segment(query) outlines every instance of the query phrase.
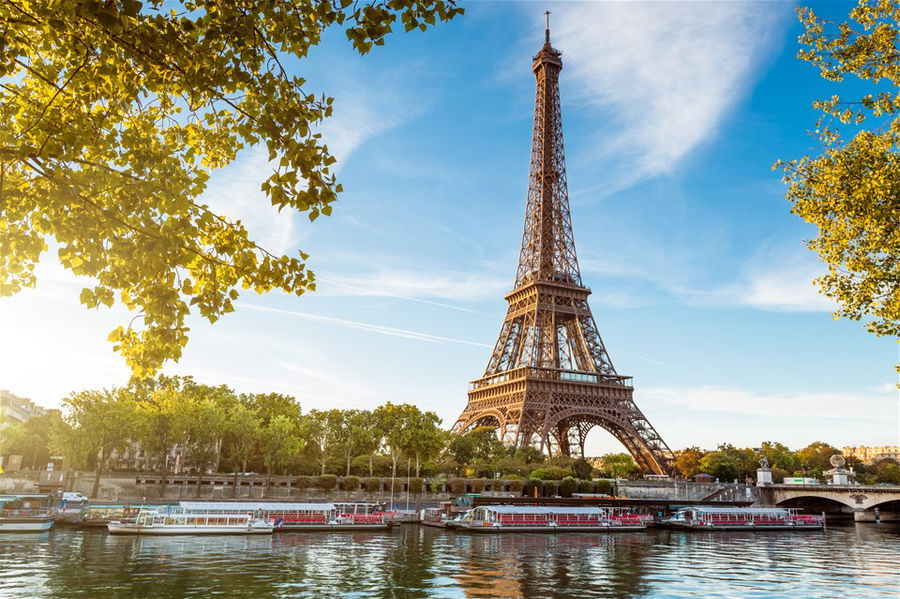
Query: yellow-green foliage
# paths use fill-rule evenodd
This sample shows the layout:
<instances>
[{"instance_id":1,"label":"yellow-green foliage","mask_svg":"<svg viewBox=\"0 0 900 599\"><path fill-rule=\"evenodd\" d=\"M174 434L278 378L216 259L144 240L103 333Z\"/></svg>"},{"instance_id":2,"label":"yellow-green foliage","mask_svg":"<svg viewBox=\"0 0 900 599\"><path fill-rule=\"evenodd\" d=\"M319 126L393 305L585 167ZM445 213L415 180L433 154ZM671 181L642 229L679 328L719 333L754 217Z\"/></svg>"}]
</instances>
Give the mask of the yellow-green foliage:
<instances>
[{"instance_id":1,"label":"yellow-green foliage","mask_svg":"<svg viewBox=\"0 0 900 599\"><path fill-rule=\"evenodd\" d=\"M407 31L450 19L462 11L449 0L289 0L248 0L221 2L209 0L124 0L65 2L9 0L0 5L0 297L35 284L34 266L53 241L62 264L76 274L91 277L95 284L81 291L80 300L88 308L120 302L140 316L112 331L109 338L138 376L153 374L166 359L178 359L187 340L186 316L193 310L212 322L232 310L240 289L300 294L315 288L314 276L305 268L306 255L274 255L254 242L242 224L214 212L198 200L212 171L230 163L241 148L264 143L274 170L260 186L274 207L306 212L311 220L329 214L341 188L330 166L335 162L315 126L332 113L332 98L307 93L303 78L290 75L281 67L283 58L304 58L329 26L342 27L354 48L363 54L382 43L398 19Z\"/></svg>"},{"instance_id":2,"label":"yellow-green foliage","mask_svg":"<svg viewBox=\"0 0 900 599\"><path fill-rule=\"evenodd\" d=\"M822 146L821 154L775 164L784 169L793 212L818 227L818 235L808 246L819 254L829 268L827 274L817 280L823 293L837 301L836 317L864 320L869 331L878 335L900 335L900 162L898 156L900 138L900 53L897 48L900 7L896 0L863 0L850 12L850 22L837 24L822 20L809 9L798 10L806 30L799 40L807 47L798 56L818 67L823 78L840 83L850 74L870 84L871 93L848 100L837 95L814 104L822 113L815 132Z\"/></svg>"}]
</instances>

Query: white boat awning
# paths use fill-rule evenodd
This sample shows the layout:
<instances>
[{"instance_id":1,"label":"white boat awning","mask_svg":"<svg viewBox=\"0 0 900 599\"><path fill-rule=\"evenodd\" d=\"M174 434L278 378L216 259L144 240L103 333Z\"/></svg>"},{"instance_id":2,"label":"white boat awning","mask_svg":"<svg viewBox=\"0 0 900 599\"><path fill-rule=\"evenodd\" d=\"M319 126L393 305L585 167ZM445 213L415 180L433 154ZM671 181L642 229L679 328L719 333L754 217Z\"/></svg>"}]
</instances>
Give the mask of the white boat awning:
<instances>
[{"instance_id":1,"label":"white boat awning","mask_svg":"<svg viewBox=\"0 0 900 599\"><path fill-rule=\"evenodd\" d=\"M597 507L559 506L526 506L504 505L487 505L479 507L500 514L579 514L600 515L605 514L605 509Z\"/></svg>"},{"instance_id":2,"label":"white boat awning","mask_svg":"<svg viewBox=\"0 0 900 599\"><path fill-rule=\"evenodd\" d=\"M182 509L195 512L202 511L231 512L244 512L261 510L268 512L327 511L334 511L336 506L332 503L305 503L283 502L210 502L180 501L179 505Z\"/></svg>"}]
</instances>

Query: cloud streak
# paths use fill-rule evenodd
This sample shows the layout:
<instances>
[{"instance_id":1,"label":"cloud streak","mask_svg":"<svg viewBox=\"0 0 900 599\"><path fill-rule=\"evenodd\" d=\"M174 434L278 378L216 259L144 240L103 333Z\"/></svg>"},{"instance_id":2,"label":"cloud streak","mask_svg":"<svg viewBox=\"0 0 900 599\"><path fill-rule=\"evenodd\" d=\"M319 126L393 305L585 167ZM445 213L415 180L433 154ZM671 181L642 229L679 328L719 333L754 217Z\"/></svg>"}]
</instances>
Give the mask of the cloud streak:
<instances>
[{"instance_id":1,"label":"cloud streak","mask_svg":"<svg viewBox=\"0 0 900 599\"><path fill-rule=\"evenodd\" d=\"M296 317L325 324L329 324L352 329L431 343L453 343L492 348L488 344L441 336L415 331L333 317L324 316L305 312L270 307L240 302L237 306L252 310Z\"/></svg>"},{"instance_id":2,"label":"cloud streak","mask_svg":"<svg viewBox=\"0 0 900 599\"><path fill-rule=\"evenodd\" d=\"M607 121L612 117L613 141L595 144L603 153L602 160L624 163L625 168L614 171L623 173L617 187L625 187L641 179L671 172L694 148L715 134L716 129L752 82L756 71L782 30L790 7L776 3L727 2L593 2L556 5L551 31L555 45L564 51L564 62L569 73L567 93ZM603 130L602 138L608 140L610 132Z\"/></svg>"}]
</instances>

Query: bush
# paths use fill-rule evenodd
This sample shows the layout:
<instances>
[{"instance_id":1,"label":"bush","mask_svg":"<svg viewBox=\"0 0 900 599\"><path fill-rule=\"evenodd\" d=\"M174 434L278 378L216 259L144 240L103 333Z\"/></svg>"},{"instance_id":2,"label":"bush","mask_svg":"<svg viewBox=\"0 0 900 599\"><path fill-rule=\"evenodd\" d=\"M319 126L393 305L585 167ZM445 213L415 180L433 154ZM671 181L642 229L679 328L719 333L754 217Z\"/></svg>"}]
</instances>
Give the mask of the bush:
<instances>
[{"instance_id":1,"label":"bush","mask_svg":"<svg viewBox=\"0 0 900 599\"><path fill-rule=\"evenodd\" d=\"M524 483L523 490L523 495L531 497L535 495L535 489L539 496L542 488L543 481L535 478L531 478Z\"/></svg>"},{"instance_id":2,"label":"bush","mask_svg":"<svg viewBox=\"0 0 900 599\"><path fill-rule=\"evenodd\" d=\"M510 492L520 493L524 490L525 482L521 480L509 480L508 483L508 487Z\"/></svg>"},{"instance_id":3,"label":"bush","mask_svg":"<svg viewBox=\"0 0 900 599\"><path fill-rule=\"evenodd\" d=\"M357 491L360 487L360 477L352 475L344 477L342 484L344 491Z\"/></svg>"},{"instance_id":4,"label":"bush","mask_svg":"<svg viewBox=\"0 0 900 599\"><path fill-rule=\"evenodd\" d=\"M409 489L410 493L418 494L422 493L424 486L424 482L422 478L411 478L409 481Z\"/></svg>"},{"instance_id":5,"label":"bush","mask_svg":"<svg viewBox=\"0 0 900 599\"><path fill-rule=\"evenodd\" d=\"M478 493L484 490L485 486L485 479L481 478L476 479L470 479L468 482L470 488L473 493Z\"/></svg>"},{"instance_id":6,"label":"bush","mask_svg":"<svg viewBox=\"0 0 900 599\"><path fill-rule=\"evenodd\" d=\"M570 476L569 476L562 479L559 486L559 492L562 497L571 497L572 493L576 491L578 487L578 483L576 479Z\"/></svg>"},{"instance_id":7,"label":"bush","mask_svg":"<svg viewBox=\"0 0 900 599\"><path fill-rule=\"evenodd\" d=\"M580 458L574 461L571 468L575 476L580 479L586 479L590 478L593 470L593 468L589 462L583 458Z\"/></svg>"},{"instance_id":8,"label":"bush","mask_svg":"<svg viewBox=\"0 0 900 599\"><path fill-rule=\"evenodd\" d=\"M571 471L567 469L556 466L547 466L532 471L530 477L545 480L560 480L565 477L571 475Z\"/></svg>"},{"instance_id":9,"label":"bush","mask_svg":"<svg viewBox=\"0 0 900 599\"><path fill-rule=\"evenodd\" d=\"M443 493L445 491L447 483L447 479L443 477L432 478L429 484L429 489L432 493L437 494Z\"/></svg>"},{"instance_id":10,"label":"bush","mask_svg":"<svg viewBox=\"0 0 900 599\"><path fill-rule=\"evenodd\" d=\"M594 483L589 480L581 480L578 485L578 492L583 493L594 493Z\"/></svg>"},{"instance_id":11,"label":"bush","mask_svg":"<svg viewBox=\"0 0 900 599\"><path fill-rule=\"evenodd\" d=\"M368 477L363 480L363 485L366 491L371 493L374 492L380 492L382 487L382 479L375 477Z\"/></svg>"},{"instance_id":12,"label":"bush","mask_svg":"<svg viewBox=\"0 0 900 599\"><path fill-rule=\"evenodd\" d=\"M556 480L544 480L543 485L544 497L552 497L557 495L559 490L560 483Z\"/></svg>"},{"instance_id":13,"label":"bush","mask_svg":"<svg viewBox=\"0 0 900 599\"><path fill-rule=\"evenodd\" d=\"M461 494L465 493L466 489L466 483L464 479L454 478L449 480L448 485L450 492L454 494Z\"/></svg>"},{"instance_id":14,"label":"bush","mask_svg":"<svg viewBox=\"0 0 900 599\"><path fill-rule=\"evenodd\" d=\"M613 482L606 480L602 480L600 481L594 481L594 492L599 494L613 495Z\"/></svg>"},{"instance_id":15,"label":"bush","mask_svg":"<svg viewBox=\"0 0 900 599\"><path fill-rule=\"evenodd\" d=\"M293 481L293 485L298 488L303 489L313 488L315 479L315 477L309 476L297 476Z\"/></svg>"},{"instance_id":16,"label":"bush","mask_svg":"<svg viewBox=\"0 0 900 599\"><path fill-rule=\"evenodd\" d=\"M332 474L325 474L318 477L316 481L316 487L325 491L330 491L336 488L337 484L337 477Z\"/></svg>"}]
</instances>

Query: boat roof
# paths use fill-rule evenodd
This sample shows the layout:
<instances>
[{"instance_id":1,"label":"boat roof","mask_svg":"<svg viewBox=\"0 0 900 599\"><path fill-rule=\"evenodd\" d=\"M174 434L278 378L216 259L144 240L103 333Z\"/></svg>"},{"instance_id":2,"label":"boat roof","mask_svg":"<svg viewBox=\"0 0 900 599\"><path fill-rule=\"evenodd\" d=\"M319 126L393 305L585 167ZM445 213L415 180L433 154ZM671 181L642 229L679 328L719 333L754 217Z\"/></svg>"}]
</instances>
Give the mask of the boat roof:
<instances>
[{"instance_id":1,"label":"boat roof","mask_svg":"<svg viewBox=\"0 0 900 599\"><path fill-rule=\"evenodd\" d=\"M737 513L744 514L748 513L763 514L783 514L788 511L786 508L761 508L743 507L725 506L721 507L709 506L696 506L694 507L683 508L678 511L695 511L707 513Z\"/></svg>"},{"instance_id":2,"label":"boat roof","mask_svg":"<svg viewBox=\"0 0 900 599\"><path fill-rule=\"evenodd\" d=\"M45 494L17 494L15 495L0 495L0 502L8 502L21 500L28 499L47 499L52 496Z\"/></svg>"},{"instance_id":3,"label":"boat roof","mask_svg":"<svg viewBox=\"0 0 900 599\"><path fill-rule=\"evenodd\" d=\"M604 508L586 506L527 506L505 505L487 505L478 507L498 513L504 514L605 514Z\"/></svg>"},{"instance_id":4,"label":"boat roof","mask_svg":"<svg viewBox=\"0 0 900 599\"><path fill-rule=\"evenodd\" d=\"M180 501L178 507L193 511L203 510L216 511L253 511L257 510L270 511L328 511L336 509L334 503L305 503L283 502L206 502Z\"/></svg>"}]
</instances>

